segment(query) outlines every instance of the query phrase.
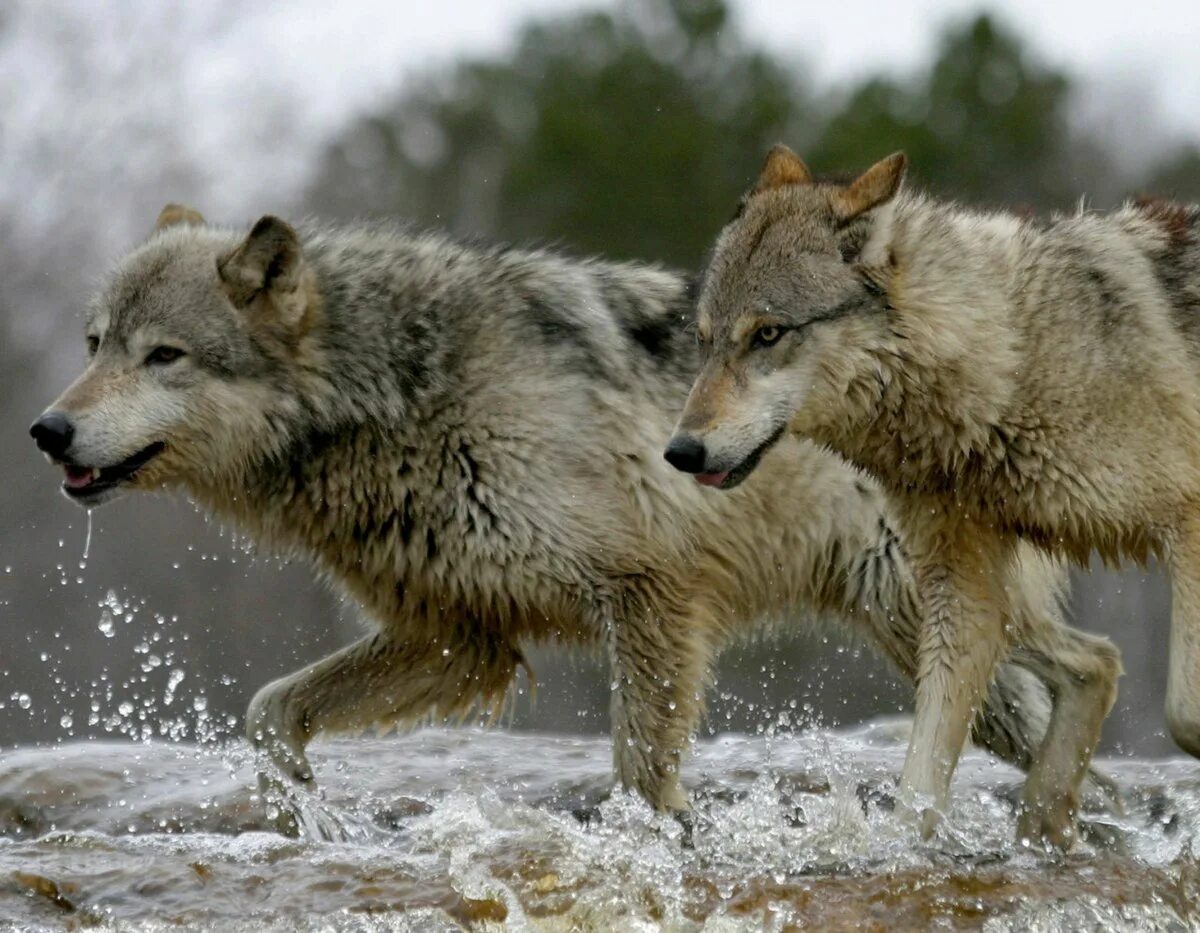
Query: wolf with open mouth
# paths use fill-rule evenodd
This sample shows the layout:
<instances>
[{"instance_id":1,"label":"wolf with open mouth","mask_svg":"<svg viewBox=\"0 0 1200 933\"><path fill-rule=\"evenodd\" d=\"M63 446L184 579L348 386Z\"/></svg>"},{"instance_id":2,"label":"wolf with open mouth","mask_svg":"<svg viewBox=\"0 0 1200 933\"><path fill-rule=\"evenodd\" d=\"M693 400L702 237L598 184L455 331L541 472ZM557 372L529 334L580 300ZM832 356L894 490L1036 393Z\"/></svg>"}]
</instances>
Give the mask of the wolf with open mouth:
<instances>
[{"instance_id":1,"label":"wolf with open mouth","mask_svg":"<svg viewBox=\"0 0 1200 933\"><path fill-rule=\"evenodd\" d=\"M663 463L659 452L699 367L687 277L649 266L573 260L553 253L459 244L441 236L380 227L327 228L263 218L248 233L205 224L195 212L170 206L149 238L117 265L86 318L89 366L31 428L39 447L66 472L65 492L90 507L128 490L178 489L270 550L303 557L361 606L372 628L361 640L259 691L247 714L247 735L267 755L266 786L290 796L313 781L304 748L315 734L454 716L502 704L530 643L546 641L602 647L611 666L615 776L660 809L687 808L679 769L700 719L716 653L771 619L829 614L847 622L912 678L920 623L905 551L876 485L827 451L783 437L756 471L755 481L721 496L701 488ZM1038 755L1051 702L1040 671L1005 665L977 722L977 737L1016 765L1027 768ZM1034 560L1021 567L1019 611L1059 624L1062 573L1049 562Z\"/></svg>"}]
</instances>

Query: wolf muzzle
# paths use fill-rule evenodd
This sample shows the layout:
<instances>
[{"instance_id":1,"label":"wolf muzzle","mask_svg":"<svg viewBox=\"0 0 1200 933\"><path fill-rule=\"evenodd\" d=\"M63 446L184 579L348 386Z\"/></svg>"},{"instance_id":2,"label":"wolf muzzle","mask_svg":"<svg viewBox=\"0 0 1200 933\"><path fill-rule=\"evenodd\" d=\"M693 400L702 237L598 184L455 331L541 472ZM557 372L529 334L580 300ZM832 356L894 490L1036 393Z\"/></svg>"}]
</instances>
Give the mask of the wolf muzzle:
<instances>
[{"instance_id":1,"label":"wolf muzzle","mask_svg":"<svg viewBox=\"0 0 1200 933\"><path fill-rule=\"evenodd\" d=\"M65 414L55 411L50 411L45 413L32 424L29 431L39 450L55 458L63 458L70 447L74 436L74 427L71 421Z\"/></svg>"},{"instance_id":2,"label":"wolf muzzle","mask_svg":"<svg viewBox=\"0 0 1200 933\"><path fill-rule=\"evenodd\" d=\"M701 440L690 435L682 434L676 434L670 441L664 452L664 457L666 461L678 470L686 473L695 474L704 472L707 455L705 444Z\"/></svg>"}]
</instances>

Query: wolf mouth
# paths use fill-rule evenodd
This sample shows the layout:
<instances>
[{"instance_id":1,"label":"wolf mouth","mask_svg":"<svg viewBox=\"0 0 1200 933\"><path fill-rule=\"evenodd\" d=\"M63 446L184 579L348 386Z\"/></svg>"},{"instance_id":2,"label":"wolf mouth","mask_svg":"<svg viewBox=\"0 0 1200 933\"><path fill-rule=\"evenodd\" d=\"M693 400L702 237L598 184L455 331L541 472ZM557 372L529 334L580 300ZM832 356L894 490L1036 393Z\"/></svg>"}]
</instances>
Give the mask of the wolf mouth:
<instances>
[{"instance_id":1,"label":"wolf mouth","mask_svg":"<svg viewBox=\"0 0 1200 933\"><path fill-rule=\"evenodd\" d=\"M696 474L695 479L699 484L725 490L732 489L744 481L757 466L762 456L782 437L786 425L780 425L771 435L736 466L726 471Z\"/></svg>"},{"instance_id":2,"label":"wolf mouth","mask_svg":"<svg viewBox=\"0 0 1200 933\"><path fill-rule=\"evenodd\" d=\"M151 444L117 464L102 468L63 463L65 479L61 487L70 498L82 501L90 501L130 480L165 448L165 443L160 441Z\"/></svg>"}]
</instances>

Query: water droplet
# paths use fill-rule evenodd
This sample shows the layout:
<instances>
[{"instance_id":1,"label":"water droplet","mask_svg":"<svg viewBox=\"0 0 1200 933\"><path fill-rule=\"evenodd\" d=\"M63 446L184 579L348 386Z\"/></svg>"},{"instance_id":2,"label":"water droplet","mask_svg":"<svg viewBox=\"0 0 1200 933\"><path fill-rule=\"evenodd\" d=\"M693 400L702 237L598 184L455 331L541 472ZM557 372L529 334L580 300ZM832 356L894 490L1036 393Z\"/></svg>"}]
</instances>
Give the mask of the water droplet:
<instances>
[{"instance_id":1,"label":"water droplet","mask_svg":"<svg viewBox=\"0 0 1200 933\"><path fill-rule=\"evenodd\" d=\"M73 718L69 715L63 715L60 719L60 726L64 729L70 729L73 725Z\"/></svg>"},{"instance_id":2,"label":"water droplet","mask_svg":"<svg viewBox=\"0 0 1200 933\"><path fill-rule=\"evenodd\" d=\"M175 668L170 671L164 695L164 705L171 705L175 697L175 692L179 685L186 676L185 672L179 668Z\"/></svg>"},{"instance_id":3,"label":"water droplet","mask_svg":"<svg viewBox=\"0 0 1200 933\"><path fill-rule=\"evenodd\" d=\"M27 694L22 693L17 697L17 701L20 708L24 710L27 710L31 708L31 697Z\"/></svg>"},{"instance_id":4,"label":"water droplet","mask_svg":"<svg viewBox=\"0 0 1200 933\"><path fill-rule=\"evenodd\" d=\"M85 564L89 556L93 525L93 510L89 507L86 511L86 531L85 544L83 552L82 562Z\"/></svg>"}]
</instances>

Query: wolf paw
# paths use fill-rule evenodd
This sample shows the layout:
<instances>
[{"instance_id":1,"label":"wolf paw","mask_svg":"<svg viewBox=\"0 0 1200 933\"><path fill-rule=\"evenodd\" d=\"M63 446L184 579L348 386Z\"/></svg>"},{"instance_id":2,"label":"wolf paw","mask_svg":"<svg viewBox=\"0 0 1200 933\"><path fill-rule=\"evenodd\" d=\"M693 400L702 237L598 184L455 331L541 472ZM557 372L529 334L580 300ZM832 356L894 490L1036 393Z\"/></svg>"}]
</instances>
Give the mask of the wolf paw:
<instances>
[{"instance_id":1,"label":"wolf paw","mask_svg":"<svg viewBox=\"0 0 1200 933\"><path fill-rule=\"evenodd\" d=\"M916 830L921 840L926 841L933 836L941 820L941 813L932 806L921 804L905 798L909 796L902 792L894 799L893 812L905 826L909 826Z\"/></svg>"},{"instance_id":2,"label":"wolf paw","mask_svg":"<svg viewBox=\"0 0 1200 933\"><path fill-rule=\"evenodd\" d=\"M1042 805L1027 805L1018 815L1017 837L1018 841L1041 849L1047 852L1065 852L1071 848L1077 836L1077 831L1071 807L1065 801Z\"/></svg>"},{"instance_id":3,"label":"wolf paw","mask_svg":"<svg viewBox=\"0 0 1200 933\"><path fill-rule=\"evenodd\" d=\"M304 742L300 730L293 725L294 718L286 707L287 692L268 685L254 697L247 712L246 735L256 753L259 790L267 809L268 821L282 835L299 836L300 828L296 815L299 796L313 791L315 784L312 770L304 750Z\"/></svg>"}]
</instances>

